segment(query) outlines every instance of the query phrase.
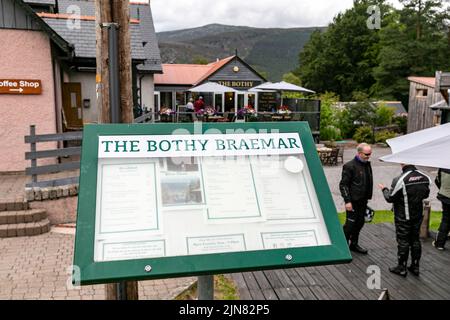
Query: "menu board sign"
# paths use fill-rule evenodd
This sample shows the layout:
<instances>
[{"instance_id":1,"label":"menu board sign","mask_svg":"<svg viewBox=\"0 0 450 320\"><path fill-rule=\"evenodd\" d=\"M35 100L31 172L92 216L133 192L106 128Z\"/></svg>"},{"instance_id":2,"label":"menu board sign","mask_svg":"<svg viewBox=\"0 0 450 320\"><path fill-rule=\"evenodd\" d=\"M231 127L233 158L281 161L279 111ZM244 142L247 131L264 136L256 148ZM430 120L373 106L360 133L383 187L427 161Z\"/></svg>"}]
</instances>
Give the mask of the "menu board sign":
<instances>
[{"instance_id":1,"label":"menu board sign","mask_svg":"<svg viewBox=\"0 0 450 320\"><path fill-rule=\"evenodd\" d=\"M98 283L126 278L153 279L170 275L178 276L209 272L213 274L220 269L225 271L259 269L277 266L288 267L314 263L349 261L348 247L336 251L336 246L345 243L328 188L324 188L327 204L317 190L316 171L311 168L311 157L306 155L309 145L305 146L305 133L294 130L287 132L229 133L169 135L165 134L142 134L144 127L138 126L131 133L121 129L114 134L108 130L101 134L103 128L109 129L113 126L90 126L86 128L83 146L92 152L83 153L80 184L80 200L75 256L75 265L86 263L91 267L88 273L81 268L81 283ZM141 260L141 270L132 271L136 264L129 265L131 269L117 271L114 267ZM87 252L81 253L86 233L93 244ZM308 250L324 250L325 256L308 256ZM95 160L95 171L85 165L90 160ZM251 259L257 254L267 255L267 259ZM106 271L109 264L111 274ZM314 161L319 161L315 154Z\"/></svg>"}]
</instances>

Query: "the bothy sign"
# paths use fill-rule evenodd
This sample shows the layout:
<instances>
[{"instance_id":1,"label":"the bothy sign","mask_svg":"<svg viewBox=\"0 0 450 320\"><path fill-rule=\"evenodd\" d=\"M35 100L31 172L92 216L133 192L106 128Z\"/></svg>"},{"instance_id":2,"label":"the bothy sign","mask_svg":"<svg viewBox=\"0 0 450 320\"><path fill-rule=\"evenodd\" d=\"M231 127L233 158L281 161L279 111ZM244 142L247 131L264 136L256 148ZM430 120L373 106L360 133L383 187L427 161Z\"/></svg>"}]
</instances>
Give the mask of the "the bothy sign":
<instances>
[{"instance_id":1,"label":"the bothy sign","mask_svg":"<svg viewBox=\"0 0 450 320\"><path fill-rule=\"evenodd\" d=\"M198 137L194 136L179 135L163 136L103 136L99 138L99 158L119 158L164 157L211 156L264 155L299 154L303 153L299 136L291 133L285 134L273 133L271 134L249 134L207 135Z\"/></svg>"},{"instance_id":2,"label":"the bothy sign","mask_svg":"<svg viewBox=\"0 0 450 320\"><path fill-rule=\"evenodd\" d=\"M5 79L0 79L0 94L7 94L30 95L37 95L42 93L42 85L41 80L29 80L21 79L17 80Z\"/></svg>"},{"instance_id":3,"label":"the bothy sign","mask_svg":"<svg viewBox=\"0 0 450 320\"><path fill-rule=\"evenodd\" d=\"M349 262L351 257L307 122L292 122L287 124L266 123L222 124L206 124L200 128L194 124L116 125L87 125L84 130L74 264L79 270L73 280L82 284L114 282L122 280L140 280L317 265Z\"/></svg>"}]
</instances>

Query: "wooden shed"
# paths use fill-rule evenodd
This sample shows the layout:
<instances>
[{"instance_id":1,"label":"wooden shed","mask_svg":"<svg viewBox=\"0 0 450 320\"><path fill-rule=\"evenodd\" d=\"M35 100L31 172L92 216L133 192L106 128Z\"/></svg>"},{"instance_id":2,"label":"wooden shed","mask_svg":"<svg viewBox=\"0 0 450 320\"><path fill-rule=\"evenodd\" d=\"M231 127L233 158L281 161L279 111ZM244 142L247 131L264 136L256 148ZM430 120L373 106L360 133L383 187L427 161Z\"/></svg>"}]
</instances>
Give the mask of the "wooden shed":
<instances>
[{"instance_id":1,"label":"wooden shed","mask_svg":"<svg viewBox=\"0 0 450 320\"><path fill-rule=\"evenodd\" d=\"M408 133L410 133L435 126L441 124L441 117L442 113L441 110L433 110L431 106L445 100L441 92L436 92L436 77L409 77L410 85L408 116Z\"/></svg>"}]
</instances>

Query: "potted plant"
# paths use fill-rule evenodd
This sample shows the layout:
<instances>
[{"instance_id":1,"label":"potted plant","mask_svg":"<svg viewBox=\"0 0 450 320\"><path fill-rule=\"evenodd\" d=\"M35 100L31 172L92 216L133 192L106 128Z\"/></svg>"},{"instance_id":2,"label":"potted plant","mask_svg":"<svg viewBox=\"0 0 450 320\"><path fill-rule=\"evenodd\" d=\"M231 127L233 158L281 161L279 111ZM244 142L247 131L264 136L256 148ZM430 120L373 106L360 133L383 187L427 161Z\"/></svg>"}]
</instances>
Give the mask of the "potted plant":
<instances>
[{"instance_id":1,"label":"potted plant","mask_svg":"<svg viewBox=\"0 0 450 320\"><path fill-rule=\"evenodd\" d=\"M175 112L169 107L162 107L159 113L160 114L161 122L172 122L172 117Z\"/></svg>"}]
</instances>

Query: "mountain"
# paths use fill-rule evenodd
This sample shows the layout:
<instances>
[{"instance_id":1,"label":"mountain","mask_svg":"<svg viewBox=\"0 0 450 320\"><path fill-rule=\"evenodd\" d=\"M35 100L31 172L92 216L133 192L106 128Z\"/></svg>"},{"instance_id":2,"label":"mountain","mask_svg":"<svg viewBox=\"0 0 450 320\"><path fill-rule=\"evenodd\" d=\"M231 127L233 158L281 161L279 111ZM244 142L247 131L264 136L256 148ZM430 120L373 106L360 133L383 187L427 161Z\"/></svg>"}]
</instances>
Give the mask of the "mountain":
<instances>
[{"instance_id":1,"label":"mountain","mask_svg":"<svg viewBox=\"0 0 450 320\"><path fill-rule=\"evenodd\" d=\"M292 71L298 67L298 57L299 53L308 40L314 30L324 28L291 28L287 29L273 28L256 28L241 26L232 26L216 24L212 24L201 27L157 33L163 63L195 63L199 61L210 62L233 55L238 51L238 55L258 71L267 76L269 81L279 81L285 73Z\"/></svg>"}]
</instances>

